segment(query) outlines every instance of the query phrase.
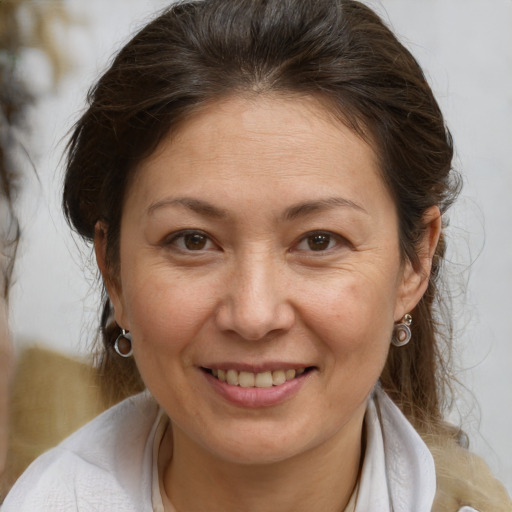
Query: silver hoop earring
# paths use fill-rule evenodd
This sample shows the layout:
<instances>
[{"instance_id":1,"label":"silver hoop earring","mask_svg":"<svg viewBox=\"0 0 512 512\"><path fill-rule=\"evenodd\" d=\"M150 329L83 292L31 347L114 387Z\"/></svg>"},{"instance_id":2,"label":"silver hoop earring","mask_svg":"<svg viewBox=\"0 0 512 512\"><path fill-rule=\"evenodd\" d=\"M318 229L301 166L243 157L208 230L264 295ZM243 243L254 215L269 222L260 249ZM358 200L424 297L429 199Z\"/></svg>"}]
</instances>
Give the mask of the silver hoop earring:
<instances>
[{"instance_id":1,"label":"silver hoop earring","mask_svg":"<svg viewBox=\"0 0 512 512\"><path fill-rule=\"evenodd\" d=\"M128 358L132 356L133 352L132 343L132 338L130 333L122 329L122 331L116 339L114 345L114 349L118 355L124 358Z\"/></svg>"},{"instance_id":2,"label":"silver hoop earring","mask_svg":"<svg viewBox=\"0 0 512 512\"><path fill-rule=\"evenodd\" d=\"M412 316L409 314L405 314L400 323L395 325L394 330L393 336L391 342L394 346L399 347L405 346L411 339L411 331L410 326L412 322Z\"/></svg>"}]
</instances>

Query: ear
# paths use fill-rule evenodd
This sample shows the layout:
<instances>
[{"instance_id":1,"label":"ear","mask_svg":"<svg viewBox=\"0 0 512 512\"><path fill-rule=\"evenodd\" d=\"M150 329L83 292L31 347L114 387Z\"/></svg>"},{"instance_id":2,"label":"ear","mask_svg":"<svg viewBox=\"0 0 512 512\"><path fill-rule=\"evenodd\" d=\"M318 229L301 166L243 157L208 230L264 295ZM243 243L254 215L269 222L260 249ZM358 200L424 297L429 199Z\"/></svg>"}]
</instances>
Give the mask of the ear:
<instances>
[{"instance_id":1,"label":"ear","mask_svg":"<svg viewBox=\"0 0 512 512\"><path fill-rule=\"evenodd\" d=\"M407 261L404 265L402 278L402 282L399 289L395 310L395 321L399 321L407 313L413 310L420 300L427 289L429 282L433 259L440 237L442 229L442 218L440 210L437 206L433 206L426 210L422 220L424 228L423 235L418 248L418 267L414 268L411 262Z\"/></svg>"},{"instance_id":2,"label":"ear","mask_svg":"<svg viewBox=\"0 0 512 512\"><path fill-rule=\"evenodd\" d=\"M106 290L114 309L114 314L116 322L120 327L129 330L124 314L125 309L123 305L123 298L121 285L119 277L113 274L113 270L107 261L107 241L108 225L102 221L98 221L95 226L94 243L94 247L97 264L103 279Z\"/></svg>"}]
</instances>

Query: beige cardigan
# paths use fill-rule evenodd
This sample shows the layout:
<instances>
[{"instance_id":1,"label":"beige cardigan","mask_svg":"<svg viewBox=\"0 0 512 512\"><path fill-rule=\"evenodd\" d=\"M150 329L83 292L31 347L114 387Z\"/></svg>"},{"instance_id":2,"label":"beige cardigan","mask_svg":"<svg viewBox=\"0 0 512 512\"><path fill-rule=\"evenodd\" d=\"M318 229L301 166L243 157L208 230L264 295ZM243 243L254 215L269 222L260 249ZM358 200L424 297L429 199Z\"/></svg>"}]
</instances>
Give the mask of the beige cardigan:
<instances>
[{"instance_id":1,"label":"beige cardigan","mask_svg":"<svg viewBox=\"0 0 512 512\"><path fill-rule=\"evenodd\" d=\"M436 470L437 489L434 503L433 512L454 512L464 505L472 507L480 512L512 512L512 502L504 487L492 474L488 466L480 457L461 447L453 440L444 438L440 439L427 436L422 436L434 458Z\"/></svg>"}]
</instances>

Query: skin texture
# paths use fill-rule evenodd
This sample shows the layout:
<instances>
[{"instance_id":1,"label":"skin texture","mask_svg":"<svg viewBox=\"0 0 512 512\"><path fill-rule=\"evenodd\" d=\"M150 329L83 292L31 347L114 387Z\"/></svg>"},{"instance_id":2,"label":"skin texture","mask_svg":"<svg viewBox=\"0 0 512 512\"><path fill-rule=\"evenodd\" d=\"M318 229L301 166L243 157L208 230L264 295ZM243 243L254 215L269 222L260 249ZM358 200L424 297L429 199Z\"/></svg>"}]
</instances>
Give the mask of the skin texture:
<instances>
[{"instance_id":1,"label":"skin texture","mask_svg":"<svg viewBox=\"0 0 512 512\"><path fill-rule=\"evenodd\" d=\"M206 510L213 501L221 510L307 510L338 511L344 508L356 483L361 457L361 439L366 401L384 366L394 324L415 306L426 288L430 262L440 229L439 209L433 207L424 218L428 227L420 255L423 268L415 270L400 258L396 210L381 177L372 148L345 126L332 119L318 102L308 97L261 96L254 98L233 97L212 104L185 122L176 135L163 141L154 153L140 165L127 194L122 218L119 275L110 275L104 261L106 226L98 222L96 237L97 258L114 305L117 324L132 333L135 359L146 385L172 420L160 452L161 487L179 511ZM254 407L233 403L220 394L203 368L273 369L311 367L294 391L274 406Z\"/></svg>"}]
</instances>

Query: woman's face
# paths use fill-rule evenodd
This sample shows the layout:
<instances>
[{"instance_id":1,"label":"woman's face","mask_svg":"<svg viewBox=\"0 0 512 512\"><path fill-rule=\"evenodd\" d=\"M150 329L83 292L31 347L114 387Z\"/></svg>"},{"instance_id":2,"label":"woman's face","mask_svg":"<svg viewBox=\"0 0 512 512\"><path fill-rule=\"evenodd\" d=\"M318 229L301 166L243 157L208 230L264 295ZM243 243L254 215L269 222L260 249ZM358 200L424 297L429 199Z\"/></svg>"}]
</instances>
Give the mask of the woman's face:
<instances>
[{"instance_id":1,"label":"woman's face","mask_svg":"<svg viewBox=\"0 0 512 512\"><path fill-rule=\"evenodd\" d=\"M342 124L330 118L322 106L311 98L266 97L251 100L238 97L215 103L188 120L173 138L167 138L139 168L127 195L121 225L120 274L109 290L119 326L132 332L134 356L147 387L172 419L174 429L196 446L224 459L247 463L261 463L283 460L352 435L360 438L366 400L385 363L394 323L415 306L424 288L424 279L400 258L396 210L377 168L376 156L369 145ZM102 267L102 248L97 252Z\"/></svg>"}]
</instances>

